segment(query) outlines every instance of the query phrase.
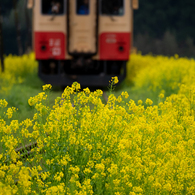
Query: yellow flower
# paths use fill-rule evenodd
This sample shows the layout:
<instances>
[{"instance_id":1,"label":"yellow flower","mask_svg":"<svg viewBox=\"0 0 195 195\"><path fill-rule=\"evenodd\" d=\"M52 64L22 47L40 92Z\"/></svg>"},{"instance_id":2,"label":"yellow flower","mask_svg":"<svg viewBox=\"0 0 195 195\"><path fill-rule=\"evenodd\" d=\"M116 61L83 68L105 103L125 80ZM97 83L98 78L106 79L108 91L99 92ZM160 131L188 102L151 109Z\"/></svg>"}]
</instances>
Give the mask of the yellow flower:
<instances>
[{"instance_id":1,"label":"yellow flower","mask_svg":"<svg viewBox=\"0 0 195 195\"><path fill-rule=\"evenodd\" d=\"M119 186L120 182L120 180L116 179L114 180L113 181L113 182L115 186Z\"/></svg>"},{"instance_id":2,"label":"yellow flower","mask_svg":"<svg viewBox=\"0 0 195 195\"><path fill-rule=\"evenodd\" d=\"M121 95L122 96L123 96L127 99L129 96L129 94L125 91L126 92L122 92Z\"/></svg>"},{"instance_id":3,"label":"yellow flower","mask_svg":"<svg viewBox=\"0 0 195 195\"><path fill-rule=\"evenodd\" d=\"M63 179L64 174L62 172L58 173L60 172L57 172L54 177L54 180L59 181L61 181L62 177Z\"/></svg>"},{"instance_id":4,"label":"yellow flower","mask_svg":"<svg viewBox=\"0 0 195 195\"><path fill-rule=\"evenodd\" d=\"M88 87L82 90L87 94L90 94L90 89Z\"/></svg>"},{"instance_id":5,"label":"yellow flower","mask_svg":"<svg viewBox=\"0 0 195 195\"><path fill-rule=\"evenodd\" d=\"M105 165L101 163L102 164L96 164L95 167L98 172L104 172L105 166Z\"/></svg>"},{"instance_id":6,"label":"yellow flower","mask_svg":"<svg viewBox=\"0 0 195 195\"><path fill-rule=\"evenodd\" d=\"M164 98L164 94L162 93L160 93L159 96L162 100Z\"/></svg>"},{"instance_id":7,"label":"yellow flower","mask_svg":"<svg viewBox=\"0 0 195 195\"><path fill-rule=\"evenodd\" d=\"M172 188L170 183L168 183L163 186L165 190L166 189L167 191L171 191Z\"/></svg>"},{"instance_id":8,"label":"yellow flower","mask_svg":"<svg viewBox=\"0 0 195 195\"><path fill-rule=\"evenodd\" d=\"M74 90L79 91L81 89L81 85L77 82L73 82L72 86L70 87Z\"/></svg>"},{"instance_id":9,"label":"yellow flower","mask_svg":"<svg viewBox=\"0 0 195 195\"><path fill-rule=\"evenodd\" d=\"M114 84L114 85L118 83L119 81L117 76L113 77L111 79L112 84Z\"/></svg>"},{"instance_id":10,"label":"yellow flower","mask_svg":"<svg viewBox=\"0 0 195 195\"><path fill-rule=\"evenodd\" d=\"M151 105L153 104L153 101L151 99L147 98L146 100L146 104Z\"/></svg>"},{"instance_id":11,"label":"yellow flower","mask_svg":"<svg viewBox=\"0 0 195 195\"><path fill-rule=\"evenodd\" d=\"M42 86L43 90L44 91L45 91L52 88L52 85L50 84L46 84Z\"/></svg>"},{"instance_id":12,"label":"yellow flower","mask_svg":"<svg viewBox=\"0 0 195 195\"><path fill-rule=\"evenodd\" d=\"M16 109L17 108L11 107L13 108L8 108L7 111L6 115L8 116L8 119L12 118L13 114L14 111L15 113Z\"/></svg>"},{"instance_id":13,"label":"yellow flower","mask_svg":"<svg viewBox=\"0 0 195 195\"><path fill-rule=\"evenodd\" d=\"M7 107L8 103L4 98L4 100L0 99L0 107Z\"/></svg>"},{"instance_id":14,"label":"yellow flower","mask_svg":"<svg viewBox=\"0 0 195 195\"><path fill-rule=\"evenodd\" d=\"M142 193L143 191L144 190L140 187L133 187L133 191L137 193Z\"/></svg>"},{"instance_id":15,"label":"yellow flower","mask_svg":"<svg viewBox=\"0 0 195 195\"><path fill-rule=\"evenodd\" d=\"M142 105L143 103L143 101L142 100L138 100L138 105Z\"/></svg>"}]
</instances>

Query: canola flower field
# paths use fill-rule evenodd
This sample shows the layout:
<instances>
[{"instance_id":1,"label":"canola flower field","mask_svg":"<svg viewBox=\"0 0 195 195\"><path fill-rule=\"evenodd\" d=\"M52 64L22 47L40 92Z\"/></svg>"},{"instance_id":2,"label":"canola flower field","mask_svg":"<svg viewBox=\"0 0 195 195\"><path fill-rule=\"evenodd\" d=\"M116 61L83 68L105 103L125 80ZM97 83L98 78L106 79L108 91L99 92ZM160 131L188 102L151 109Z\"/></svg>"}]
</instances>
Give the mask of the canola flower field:
<instances>
[{"instance_id":1,"label":"canola flower field","mask_svg":"<svg viewBox=\"0 0 195 195\"><path fill-rule=\"evenodd\" d=\"M173 57L153 56L149 55L145 56L133 54L128 65L128 74L126 82L133 84L133 90L151 90L158 94L158 103L153 106L153 100L148 98L144 101L135 101L129 98L129 94L125 90L117 97L111 92L105 105L101 99L103 91L99 90L92 92L87 88L81 90L80 84L75 82L72 86L65 89L61 97L57 97L52 108L48 106L47 101L52 86L48 84L43 86L43 91L28 100L29 105L35 110L34 116L21 122L11 119L18 108L9 107L8 102L4 99L0 99L0 194L71 194L80 195L97 194L114 195L177 194L195 194L195 84L195 63L194 59L179 58L177 55ZM19 71L26 68L33 72L37 65L32 56L18 57L8 56L6 60L13 65L0 77L2 83L9 81L5 87L1 84L1 90L9 92L16 82L22 82L23 78ZM33 149L29 157L22 157L15 149L25 144L27 139L30 142L37 142L37 147ZM111 83L112 87L118 82L117 77L113 77ZM14 67L13 58L17 58L19 63Z\"/></svg>"},{"instance_id":2,"label":"canola flower field","mask_svg":"<svg viewBox=\"0 0 195 195\"><path fill-rule=\"evenodd\" d=\"M9 92L12 88L14 84L21 83L22 83L25 77L29 76L29 74L31 74L35 73L38 66L37 62L34 60L35 58L34 54L32 53L28 55L24 55L20 57L18 56L14 56L10 55L5 58L4 62L5 66L5 71L3 75L1 72L1 66L0 69L0 92L1 94L5 93L9 93Z\"/></svg>"}]
</instances>

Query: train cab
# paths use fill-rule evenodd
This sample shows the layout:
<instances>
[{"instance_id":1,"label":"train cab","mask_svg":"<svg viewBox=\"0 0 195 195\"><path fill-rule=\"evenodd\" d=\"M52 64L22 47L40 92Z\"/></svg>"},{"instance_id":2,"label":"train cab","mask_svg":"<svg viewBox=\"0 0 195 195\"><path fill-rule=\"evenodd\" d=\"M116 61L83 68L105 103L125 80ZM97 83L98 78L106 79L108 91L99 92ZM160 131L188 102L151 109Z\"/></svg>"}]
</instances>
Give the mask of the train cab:
<instances>
[{"instance_id":1,"label":"train cab","mask_svg":"<svg viewBox=\"0 0 195 195\"><path fill-rule=\"evenodd\" d=\"M39 77L46 83L50 83L53 85L70 85L75 81L79 82L83 86L107 86L111 77L114 76L118 76L120 82L126 77L126 63L129 59L132 43L132 35L133 9L138 9L138 0L53 0L28 0L28 7L33 9L33 42L36 59L39 63Z\"/></svg>"}]
</instances>

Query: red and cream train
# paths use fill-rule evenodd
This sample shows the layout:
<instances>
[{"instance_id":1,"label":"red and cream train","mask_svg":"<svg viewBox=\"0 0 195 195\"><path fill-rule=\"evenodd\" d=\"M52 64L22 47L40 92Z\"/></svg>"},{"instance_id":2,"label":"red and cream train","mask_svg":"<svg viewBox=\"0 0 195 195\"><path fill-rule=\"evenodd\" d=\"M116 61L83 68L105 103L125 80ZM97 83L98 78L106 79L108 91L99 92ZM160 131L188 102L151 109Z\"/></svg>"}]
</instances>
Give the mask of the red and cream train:
<instances>
[{"instance_id":1,"label":"red and cream train","mask_svg":"<svg viewBox=\"0 0 195 195\"><path fill-rule=\"evenodd\" d=\"M63 86L72 84L73 80L80 83L84 86L107 86L111 77L114 76L118 76L120 81L124 80L126 73L126 63L129 59L132 42L132 35L133 9L137 9L138 5L138 0L28 0L28 7L33 9L33 42L36 59L39 63L39 77L46 83L50 83L53 85L59 85Z\"/></svg>"}]
</instances>

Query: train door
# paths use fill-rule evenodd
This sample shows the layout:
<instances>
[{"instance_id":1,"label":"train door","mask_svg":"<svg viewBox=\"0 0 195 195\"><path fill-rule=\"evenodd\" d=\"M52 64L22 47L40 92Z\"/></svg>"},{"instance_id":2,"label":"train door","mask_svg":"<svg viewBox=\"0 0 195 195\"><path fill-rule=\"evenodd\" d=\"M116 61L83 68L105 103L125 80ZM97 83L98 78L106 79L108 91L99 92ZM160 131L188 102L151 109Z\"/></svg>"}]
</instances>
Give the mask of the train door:
<instances>
[{"instance_id":1,"label":"train door","mask_svg":"<svg viewBox=\"0 0 195 195\"><path fill-rule=\"evenodd\" d=\"M69 29L69 37L68 48L69 52L71 55L78 54L95 54L97 51L97 4L97 0L69 0L69 23L68 21Z\"/></svg>"}]
</instances>

